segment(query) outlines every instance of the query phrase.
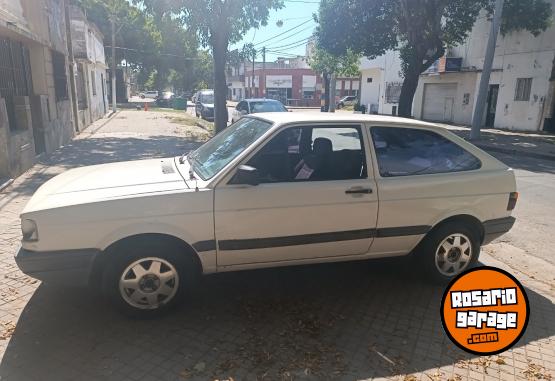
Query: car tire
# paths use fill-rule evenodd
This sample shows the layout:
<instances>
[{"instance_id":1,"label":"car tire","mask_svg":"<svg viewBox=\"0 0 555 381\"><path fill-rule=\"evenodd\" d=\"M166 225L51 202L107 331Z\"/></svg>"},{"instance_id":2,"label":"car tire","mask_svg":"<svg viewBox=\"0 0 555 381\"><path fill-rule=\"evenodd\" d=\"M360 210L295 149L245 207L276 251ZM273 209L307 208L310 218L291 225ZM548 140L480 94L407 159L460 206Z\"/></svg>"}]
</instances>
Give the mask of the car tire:
<instances>
[{"instance_id":1,"label":"car tire","mask_svg":"<svg viewBox=\"0 0 555 381\"><path fill-rule=\"evenodd\" d=\"M150 239L145 239L128 246L114 249L110 253L113 257L104 272L102 281L104 293L116 308L125 315L134 318L153 318L166 314L179 306L194 287L198 278L198 274L195 270L195 264L190 255L178 246Z\"/></svg>"},{"instance_id":2,"label":"car tire","mask_svg":"<svg viewBox=\"0 0 555 381\"><path fill-rule=\"evenodd\" d=\"M141 99L145 99L145 95L141 95L140 97Z\"/></svg>"},{"instance_id":3,"label":"car tire","mask_svg":"<svg viewBox=\"0 0 555 381\"><path fill-rule=\"evenodd\" d=\"M462 272L467 270L475 266L478 260L480 251L480 236L477 230L467 224L460 222L451 222L440 225L432 230L418 246L414 257L417 261L427 279L437 283L445 284Z\"/></svg>"}]
</instances>

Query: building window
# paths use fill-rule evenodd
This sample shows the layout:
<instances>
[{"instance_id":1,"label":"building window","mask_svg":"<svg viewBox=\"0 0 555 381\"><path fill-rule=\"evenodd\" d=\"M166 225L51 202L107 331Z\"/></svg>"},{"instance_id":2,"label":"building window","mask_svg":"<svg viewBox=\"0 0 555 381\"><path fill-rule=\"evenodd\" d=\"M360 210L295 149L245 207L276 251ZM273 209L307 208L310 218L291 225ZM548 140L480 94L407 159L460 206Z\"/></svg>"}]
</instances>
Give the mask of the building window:
<instances>
[{"instance_id":1,"label":"building window","mask_svg":"<svg viewBox=\"0 0 555 381\"><path fill-rule=\"evenodd\" d=\"M372 83L373 81L374 80L370 77L368 78L367 79L367 83Z\"/></svg>"},{"instance_id":2,"label":"building window","mask_svg":"<svg viewBox=\"0 0 555 381\"><path fill-rule=\"evenodd\" d=\"M463 98L463 105L469 105L470 101L470 93L464 93Z\"/></svg>"},{"instance_id":3,"label":"building window","mask_svg":"<svg viewBox=\"0 0 555 381\"><path fill-rule=\"evenodd\" d=\"M303 90L303 99L314 99L314 95L315 93L314 89L309 89L311 90Z\"/></svg>"},{"instance_id":4,"label":"building window","mask_svg":"<svg viewBox=\"0 0 555 381\"><path fill-rule=\"evenodd\" d=\"M402 83L398 82L390 82L386 84L386 103L393 103L391 104L399 103L400 94L401 94Z\"/></svg>"},{"instance_id":5,"label":"building window","mask_svg":"<svg viewBox=\"0 0 555 381\"><path fill-rule=\"evenodd\" d=\"M91 83L93 97L97 95L96 80L95 72L93 71L91 71Z\"/></svg>"},{"instance_id":6,"label":"building window","mask_svg":"<svg viewBox=\"0 0 555 381\"><path fill-rule=\"evenodd\" d=\"M10 130L14 130L27 128L26 124L19 124L16 115L15 97L24 96L29 96L31 92L31 87L29 51L22 43L5 38L0 39L0 97L5 99L6 108Z\"/></svg>"},{"instance_id":7,"label":"building window","mask_svg":"<svg viewBox=\"0 0 555 381\"><path fill-rule=\"evenodd\" d=\"M68 100L67 80L65 62L65 57L63 54L53 51L52 52L52 56L53 72L55 89L56 101Z\"/></svg>"},{"instance_id":8,"label":"building window","mask_svg":"<svg viewBox=\"0 0 555 381\"><path fill-rule=\"evenodd\" d=\"M358 92L360 91L356 90L352 90L351 93L351 95L358 97Z\"/></svg>"},{"instance_id":9,"label":"building window","mask_svg":"<svg viewBox=\"0 0 555 381\"><path fill-rule=\"evenodd\" d=\"M529 101L530 99L531 90L532 82L532 78L518 78L516 84L515 97L514 101Z\"/></svg>"},{"instance_id":10,"label":"building window","mask_svg":"<svg viewBox=\"0 0 555 381\"><path fill-rule=\"evenodd\" d=\"M85 81L83 67L81 64L78 67L76 79L76 85L78 105L78 110L83 110L88 108L87 101Z\"/></svg>"}]
</instances>

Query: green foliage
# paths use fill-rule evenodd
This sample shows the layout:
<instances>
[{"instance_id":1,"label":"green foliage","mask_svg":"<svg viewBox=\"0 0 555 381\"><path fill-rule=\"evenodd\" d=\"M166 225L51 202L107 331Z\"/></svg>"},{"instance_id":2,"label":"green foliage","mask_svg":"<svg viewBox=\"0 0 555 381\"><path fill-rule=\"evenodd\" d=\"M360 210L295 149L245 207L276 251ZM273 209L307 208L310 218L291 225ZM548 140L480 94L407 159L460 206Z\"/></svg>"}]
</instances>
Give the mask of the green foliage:
<instances>
[{"instance_id":1,"label":"green foliage","mask_svg":"<svg viewBox=\"0 0 555 381\"><path fill-rule=\"evenodd\" d=\"M171 14L183 22L190 29L195 31L201 43L211 48L214 61L215 118L216 132L222 131L227 125L227 110L226 106L227 88L225 70L229 45L241 40L243 36L249 29L267 25L270 10L283 7L283 0L135 0L142 4L148 11L154 14Z\"/></svg>"},{"instance_id":2,"label":"green foliage","mask_svg":"<svg viewBox=\"0 0 555 381\"><path fill-rule=\"evenodd\" d=\"M319 73L334 74L341 76L356 76L360 75L359 66L360 55L348 50L340 56L336 56L323 49L316 47L310 59L309 64L314 71Z\"/></svg>"},{"instance_id":3,"label":"green foliage","mask_svg":"<svg viewBox=\"0 0 555 381\"><path fill-rule=\"evenodd\" d=\"M117 59L120 63L124 58L131 70L137 72L137 80L140 88L149 89L163 89L169 86L178 91L193 90L201 80L207 83L212 82L212 72L206 70L207 53L198 51L198 42L195 33L186 29L180 19L158 12L147 12L145 8L136 5L126 0L72 0L72 2L86 10L88 19L95 23L104 35L104 46L111 46L111 18L115 20L117 33L116 38L116 46L127 48L116 50ZM106 48L107 58L111 58L111 49Z\"/></svg>"}]
</instances>

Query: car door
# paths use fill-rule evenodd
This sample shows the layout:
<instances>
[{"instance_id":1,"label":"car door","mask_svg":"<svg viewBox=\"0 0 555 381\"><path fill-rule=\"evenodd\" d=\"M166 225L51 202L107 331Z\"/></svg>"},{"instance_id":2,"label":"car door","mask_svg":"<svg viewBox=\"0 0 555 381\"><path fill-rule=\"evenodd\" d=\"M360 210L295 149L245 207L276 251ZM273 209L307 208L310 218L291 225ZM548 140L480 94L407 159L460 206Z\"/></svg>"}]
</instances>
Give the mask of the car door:
<instances>
[{"instance_id":1,"label":"car door","mask_svg":"<svg viewBox=\"0 0 555 381\"><path fill-rule=\"evenodd\" d=\"M364 131L360 125L348 124L344 125L306 125L298 127L287 127L278 132L242 163L256 167L259 173L260 183L255 186L234 183L233 177L227 178L215 188L215 229L218 248L218 266L254 265L263 263L313 260L361 255L368 252L372 242L377 219L378 202L374 179L369 174L367 158L369 154L367 146L364 142Z\"/></svg>"}]
</instances>

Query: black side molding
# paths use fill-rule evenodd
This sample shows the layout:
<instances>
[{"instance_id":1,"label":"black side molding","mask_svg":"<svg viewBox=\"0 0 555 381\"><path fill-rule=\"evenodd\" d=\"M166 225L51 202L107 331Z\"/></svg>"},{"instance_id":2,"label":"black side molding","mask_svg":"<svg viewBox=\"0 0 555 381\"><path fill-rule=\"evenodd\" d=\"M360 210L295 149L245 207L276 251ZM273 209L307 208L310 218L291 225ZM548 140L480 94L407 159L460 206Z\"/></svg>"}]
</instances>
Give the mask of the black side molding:
<instances>
[{"instance_id":1,"label":"black side molding","mask_svg":"<svg viewBox=\"0 0 555 381\"><path fill-rule=\"evenodd\" d=\"M220 250L228 251L237 250L262 249L267 248L292 246L344 241L355 240L370 238L382 238L403 236L420 235L425 234L432 228L429 226L408 226L406 227L400 227L369 229L320 233L301 235L276 237L229 240L223 240L218 242L218 246Z\"/></svg>"}]
</instances>

